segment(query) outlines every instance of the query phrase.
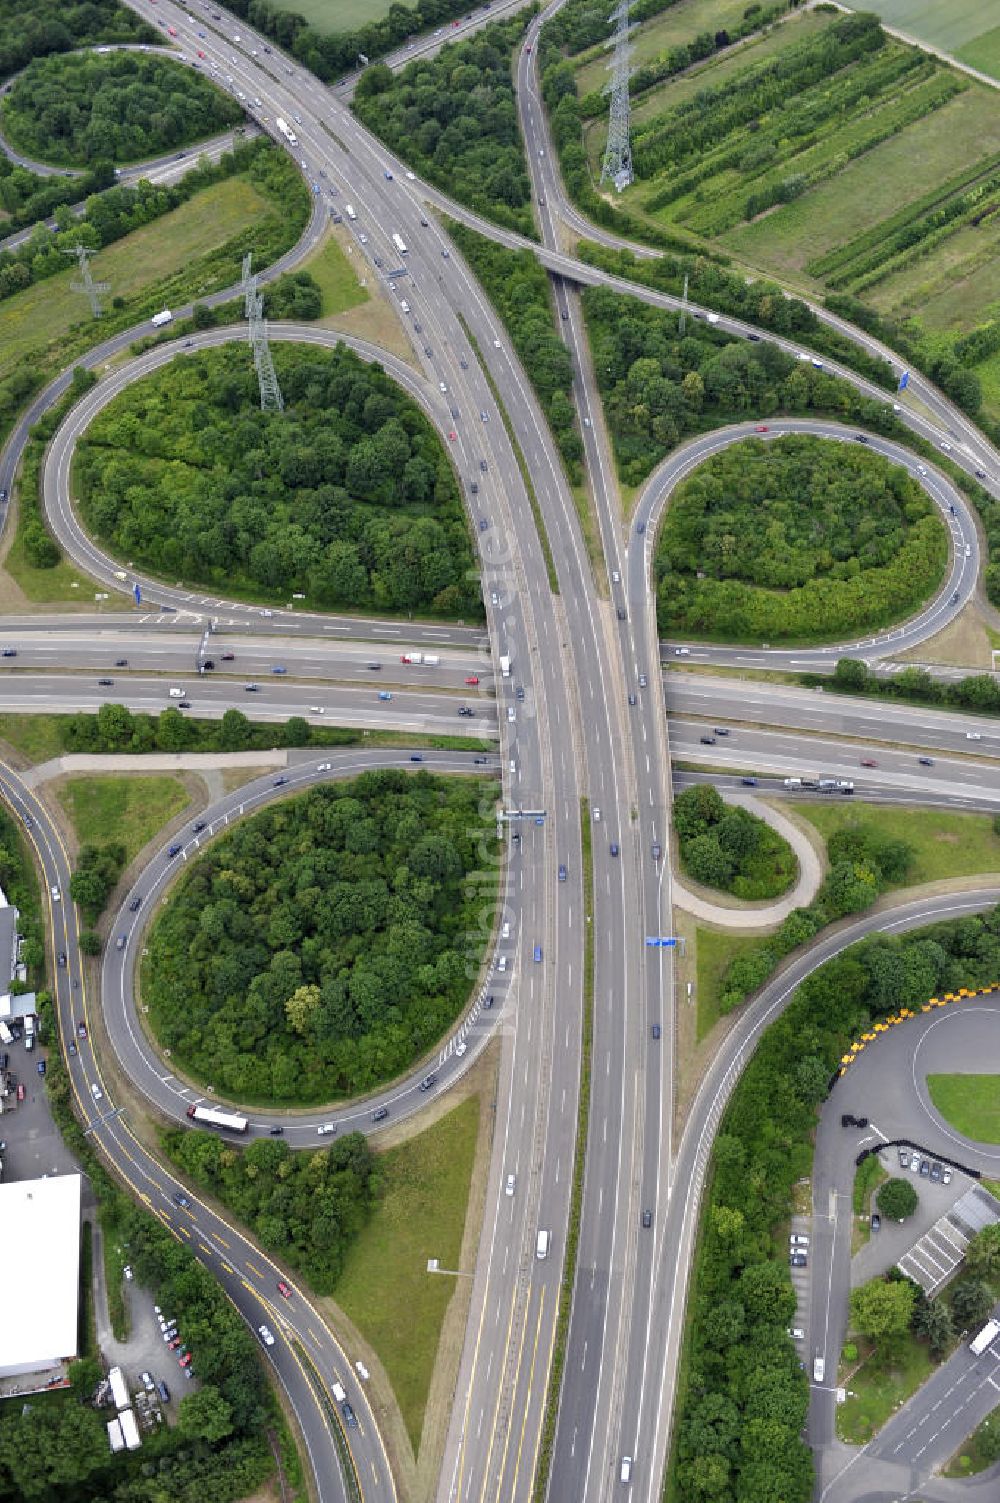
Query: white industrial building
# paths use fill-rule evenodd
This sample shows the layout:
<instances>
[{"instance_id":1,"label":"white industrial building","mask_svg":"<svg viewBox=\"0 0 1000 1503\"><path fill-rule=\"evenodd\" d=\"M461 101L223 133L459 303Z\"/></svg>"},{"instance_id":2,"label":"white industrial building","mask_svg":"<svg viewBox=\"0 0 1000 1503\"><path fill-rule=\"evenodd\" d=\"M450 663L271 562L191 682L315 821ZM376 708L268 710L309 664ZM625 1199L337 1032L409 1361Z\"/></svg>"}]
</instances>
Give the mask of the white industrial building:
<instances>
[{"instance_id":1,"label":"white industrial building","mask_svg":"<svg viewBox=\"0 0 1000 1503\"><path fill-rule=\"evenodd\" d=\"M0 1184L0 1218L8 1267L20 1270L22 1283L27 1295L6 1299L0 1329L0 1378L52 1370L77 1354L80 1239L81 1175L71 1174Z\"/></svg>"}]
</instances>

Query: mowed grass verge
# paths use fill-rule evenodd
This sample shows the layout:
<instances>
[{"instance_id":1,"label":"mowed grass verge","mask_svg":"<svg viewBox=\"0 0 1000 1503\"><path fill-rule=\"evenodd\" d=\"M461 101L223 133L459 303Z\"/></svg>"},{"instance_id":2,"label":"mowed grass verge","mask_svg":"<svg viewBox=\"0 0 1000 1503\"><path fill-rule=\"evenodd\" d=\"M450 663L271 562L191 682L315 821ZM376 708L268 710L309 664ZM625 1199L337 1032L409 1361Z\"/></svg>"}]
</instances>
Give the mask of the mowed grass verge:
<instances>
[{"instance_id":1,"label":"mowed grass verge","mask_svg":"<svg viewBox=\"0 0 1000 1503\"><path fill-rule=\"evenodd\" d=\"M438 1258L442 1268L456 1269L460 1257L479 1123L479 1097L472 1096L417 1137L380 1155L378 1169L381 1185L379 1199L369 1221L352 1246L333 1297L377 1352L391 1383L414 1450L418 1453L425 1409L445 1313L456 1288L453 1276L427 1273L427 1259Z\"/></svg>"},{"instance_id":2,"label":"mowed grass verge","mask_svg":"<svg viewBox=\"0 0 1000 1503\"><path fill-rule=\"evenodd\" d=\"M800 804L796 811L816 828L826 841L837 831L855 825L864 825L884 837L904 841L913 850L913 860L904 882L895 886L909 886L939 880L1000 871L1000 837L994 834L991 816L922 809L917 819L911 811L861 803L839 804Z\"/></svg>"},{"instance_id":3,"label":"mowed grass verge","mask_svg":"<svg viewBox=\"0 0 1000 1503\"><path fill-rule=\"evenodd\" d=\"M246 178L234 177L204 189L178 208L101 251L93 260L94 277L111 283L110 295L131 298L151 284L162 281L226 242L272 211L272 206ZM78 277L77 267L68 265L67 270L0 302L0 378L84 321L86 303L70 286ZM100 321L93 321L95 342L101 337ZM233 281L238 281L239 267L234 261Z\"/></svg>"},{"instance_id":4,"label":"mowed grass verge","mask_svg":"<svg viewBox=\"0 0 1000 1503\"><path fill-rule=\"evenodd\" d=\"M918 40L960 57L960 49L972 45L996 23L996 0L866 0L865 9L879 16L885 24L897 28Z\"/></svg>"},{"instance_id":5,"label":"mowed grass verge","mask_svg":"<svg viewBox=\"0 0 1000 1503\"><path fill-rule=\"evenodd\" d=\"M928 1090L935 1108L958 1132L977 1142L1000 1143L1000 1076L993 1074L936 1074L927 1076Z\"/></svg>"},{"instance_id":6,"label":"mowed grass verge","mask_svg":"<svg viewBox=\"0 0 1000 1503\"><path fill-rule=\"evenodd\" d=\"M295 14L303 16L310 25L320 32L327 34L347 33L385 16L389 13L392 0L295 0Z\"/></svg>"},{"instance_id":7,"label":"mowed grass verge","mask_svg":"<svg viewBox=\"0 0 1000 1503\"><path fill-rule=\"evenodd\" d=\"M370 291L359 283L358 276L334 235L329 232L317 250L301 267L310 273L320 287L322 298L322 317L326 318L365 303L370 299Z\"/></svg>"},{"instance_id":8,"label":"mowed grass verge","mask_svg":"<svg viewBox=\"0 0 1000 1503\"><path fill-rule=\"evenodd\" d=\"M118 842L124 844L128 862L171 820L185 808L190 801L188 791L178 777L165 775L102 775L69 777L57 790L58 800L72 822L80 844Z\"/></svg>"},{"instance_id":9,"label":"mowed grass verge","mask_svg":"<svg viewBox=\"0 0 1000 1503\"><path fill-rule=\"evenodd\" d=\"M836 1426L838 1438L854 1445L866 1444L900 1406L929 1378L935 1367L926 1344L918 1342L909 1332L905 1337L899 1339L892 1354L871 1354L850 1374L847 1383L850 1395L837 1409Z\"/></svg>"},{"instance_id":10,"label":"mowed grass verge","mask_svg":"<svg viewBox=\"0 0 1000 1503\"><path fill-rule=\"evenodd\" d=\"M737 958L761 943L761 935L750 935L698 926L696 933L697 973L697 1015L696 1038L700 1043L722 1015L719 1009L719 999L721 983L730 966Z\"/></svg>"}]
</instances>

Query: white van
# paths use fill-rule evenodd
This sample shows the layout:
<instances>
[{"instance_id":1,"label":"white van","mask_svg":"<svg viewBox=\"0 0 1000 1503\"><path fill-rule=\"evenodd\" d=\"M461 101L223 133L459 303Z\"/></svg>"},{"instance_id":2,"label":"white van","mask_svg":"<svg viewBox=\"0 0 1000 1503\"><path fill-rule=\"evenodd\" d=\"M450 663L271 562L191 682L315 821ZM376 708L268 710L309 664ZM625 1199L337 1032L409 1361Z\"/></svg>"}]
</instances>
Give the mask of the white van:
<instances>
[{"instance_id":1,"label":"white van","mask_svg":"<svg viewBox=\"0 0 1000 1503\"><path fill-rule=\"evenodd\" d=\"M542 1229L537 1233L536 1250L536 1257L539 1261L547 1258L549 1252L551 1232L547 1229Z\"/></svg>"},{"instance_id":2,"label":"white van","mask_svg":"<svg viewBox=\"0 0 1000 1503\"><path fill-rule=\"evenodd\" d=\"M346 1401L346 1393L343 1387L338 1380L334 1379L331 1386L332 1393L337 1403L341 1404Z\"/></svg>"},{"instance_id":3,"label":"white van","mask_svg":"<svg viewBox=\"0 0 1000 1503\"><path fill-rule=\"evenodd\" d=\"M401 299L400 305L402 313L409 314L410 312L410 305L406 299Z\"/></svg>"},{"instance_id":4,"label":"white van","mask_svg":"<svg viewBox=\"0 0 1000 1503\"><path fill-rule=\"evenodd\" d=\"M632 1462L632 1458L626 1455L622 1457L620 1465L620 1481L623 1483L630 1483Z\"/></svg>"},{"instance_id":5,"label":"white van","mask_svg":"<svg viewBox=\"0 0 1000 1503\"><path fill-rule=\"evenodd\" d=\"M498 960L497 967L498 971L502 973L506 972L507 968L507 959L506 955L501 955Z\"/></svg>"},{"instance_id":6,"label":"white van","mask_svg":"<svg viewBox=\"0 0 1000 1503\"><path fill-rule=\"evenodd\" d=\"M176 698L183 698L185 690L173 687L169 689L169 697Z\"/></svg>"}]
</instances>

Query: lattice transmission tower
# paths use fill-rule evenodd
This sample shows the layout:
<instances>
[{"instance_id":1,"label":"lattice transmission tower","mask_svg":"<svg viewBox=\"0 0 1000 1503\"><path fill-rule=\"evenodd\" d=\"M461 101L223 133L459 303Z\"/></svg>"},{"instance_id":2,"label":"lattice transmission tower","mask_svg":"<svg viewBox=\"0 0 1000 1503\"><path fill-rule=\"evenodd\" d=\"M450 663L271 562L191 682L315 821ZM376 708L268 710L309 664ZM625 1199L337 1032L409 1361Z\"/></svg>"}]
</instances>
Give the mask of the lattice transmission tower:
<instances>
[{"instance_id":1,"label":"lattice transmission tower","mask_svg":"<svg viewBox=\"0 0 1000 1503\"><path fill-rule=\"evenodd\" d=\"M257 288L257 276L251 273L251 252L243 260L243 287L245 312L249 325L249 337L259 384L261 411L283 411L284 404L269 345L266 321L263 315L263 299Z\"/></svg>"},{"instance_id":2,"label":"lattice transmission tower","mask_svg":"<svg viewBox=\"0 0 1000 1503\"><path fill-rule=\"evenodd\" d=\"M608 19L616 25L613 59L609 65L612 71L612 81L606 88L611 97L608 138L602 163L601 182L610 180L619 193L632 182L633 176L630 137L629 59L631 54L629 39L632 28L629 21L631 0L622 0Z\"/></svg>"},{"instance_id":3,"label":"lattice transmission tower","mask_svg":"<svg viewBox=\"0 0 1000 1503\"><path fill-rule=\"evenodd\" d=\"M62 253L76 258L80 269L80 280L71 284L71 291L82 293L87 296L93 317L98 318L103 314L99 295L110 290L110 283L105 281L94 281L89 264L89 258L94 252L78 243L74 248L62 247Z\"/></svg>"}]
</instances>

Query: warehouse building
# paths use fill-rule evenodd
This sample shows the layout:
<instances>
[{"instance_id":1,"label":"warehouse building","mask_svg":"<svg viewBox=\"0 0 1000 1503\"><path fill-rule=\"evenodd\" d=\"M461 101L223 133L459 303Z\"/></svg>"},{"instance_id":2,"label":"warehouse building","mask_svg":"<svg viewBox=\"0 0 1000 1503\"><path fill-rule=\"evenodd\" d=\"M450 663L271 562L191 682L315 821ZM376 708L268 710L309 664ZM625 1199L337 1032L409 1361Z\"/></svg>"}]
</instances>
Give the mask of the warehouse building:
<instances>
[{"instance_id":1,"label":"warehouse building","mask_svg":"<svg viewBox=\"0 0 1000 1503\"><path fill-rule=\"evenodd\" d=\"M0 1328L0 1379L25 1374L48 1374L77 1355L80 1242L81 1175L71 1174L0 1185L0 1225L3 1229L6 1259L10 1269L31 1270L23 1283L23 1295L6 1301Z\"/></svg>"}]
</instances>

